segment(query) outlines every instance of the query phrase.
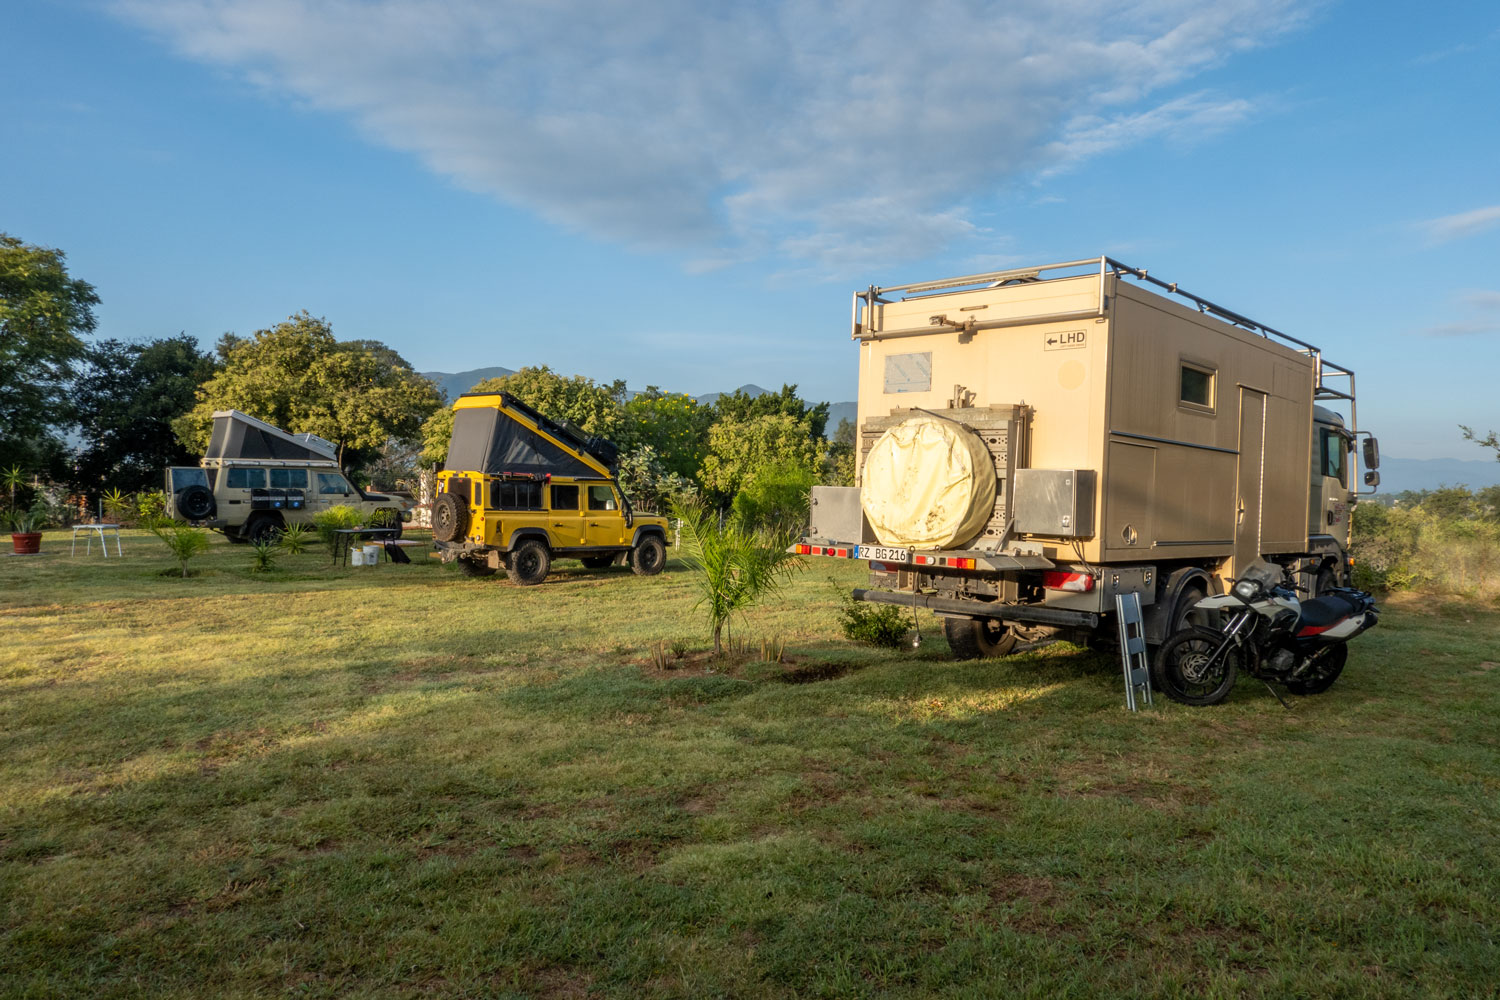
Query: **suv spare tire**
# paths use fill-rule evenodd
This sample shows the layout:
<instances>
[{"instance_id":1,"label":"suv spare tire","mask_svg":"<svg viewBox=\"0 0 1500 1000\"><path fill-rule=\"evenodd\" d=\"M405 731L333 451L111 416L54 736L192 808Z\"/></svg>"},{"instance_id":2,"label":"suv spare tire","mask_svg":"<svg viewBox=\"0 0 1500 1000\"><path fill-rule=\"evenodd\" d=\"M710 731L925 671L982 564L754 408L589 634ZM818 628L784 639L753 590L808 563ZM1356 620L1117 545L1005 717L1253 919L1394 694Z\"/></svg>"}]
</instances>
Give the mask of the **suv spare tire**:
<instances>
[{"instance_id":1,"label":"suv spare tire","mask_svg":"<svg viewBox=\"0 0 1500 1000\"><path fill-rule=\"evenodd\" d=\"M432 529L435 540L442 542L451 542L459 540L467 534L469 527L469 508L457 495L449 493L440 493L434 500L432 512Z\"/></svg>"},{"instance_id":2,"label":"suv spare tire","mask_svg":"<svg viewBox=\"0 0 1500 1000\"><path fill-rule=\"evenodd\" d=\"M195 484L187 487L177 494L175 504L178 514L186 520L210 520L216 512L216 503L212 492L203 484Z\"/></svg>"}]
</instances>

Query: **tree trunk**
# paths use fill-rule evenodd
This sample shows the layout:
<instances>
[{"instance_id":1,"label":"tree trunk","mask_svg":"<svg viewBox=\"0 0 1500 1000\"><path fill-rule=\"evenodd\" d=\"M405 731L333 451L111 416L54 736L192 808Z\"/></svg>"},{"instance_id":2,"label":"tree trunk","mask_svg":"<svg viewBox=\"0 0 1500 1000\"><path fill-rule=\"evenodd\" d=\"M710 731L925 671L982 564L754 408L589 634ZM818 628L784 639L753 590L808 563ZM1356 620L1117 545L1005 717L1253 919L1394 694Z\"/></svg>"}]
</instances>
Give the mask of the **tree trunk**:
<instances>
[{"instance_id":1,"label":"tree trunk","mask_svg":"<svg viewBox=\"0 0 1500 1000\"><path fill-rule=\"evenodd\" d=\"M722 648L721 635L723 626L723 622L715 622L713 630L713 635L714 653L715 657L722 656Z\"/></svg>"}]
</instances>

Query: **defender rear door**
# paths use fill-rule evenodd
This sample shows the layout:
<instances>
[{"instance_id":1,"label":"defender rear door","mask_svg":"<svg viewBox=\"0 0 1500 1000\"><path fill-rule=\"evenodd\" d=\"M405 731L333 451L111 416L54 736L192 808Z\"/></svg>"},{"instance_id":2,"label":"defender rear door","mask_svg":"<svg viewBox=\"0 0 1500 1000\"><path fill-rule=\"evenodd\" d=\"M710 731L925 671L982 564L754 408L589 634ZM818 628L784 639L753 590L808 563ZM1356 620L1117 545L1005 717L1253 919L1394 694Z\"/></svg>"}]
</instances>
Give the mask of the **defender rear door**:
<instances>
[{"instance_id":1,"label":"defender rear door","mask_svg":"<svg viewBox=\"0 0 1500 1000\"><path fill-rule=\"evenodd\" d=\"M557 483L549 486L550 514L548 521L549 536L554 549L576 548L585 545L584 519L581 507L581 490L578 484Z\"/></svg>"}]
</instances>

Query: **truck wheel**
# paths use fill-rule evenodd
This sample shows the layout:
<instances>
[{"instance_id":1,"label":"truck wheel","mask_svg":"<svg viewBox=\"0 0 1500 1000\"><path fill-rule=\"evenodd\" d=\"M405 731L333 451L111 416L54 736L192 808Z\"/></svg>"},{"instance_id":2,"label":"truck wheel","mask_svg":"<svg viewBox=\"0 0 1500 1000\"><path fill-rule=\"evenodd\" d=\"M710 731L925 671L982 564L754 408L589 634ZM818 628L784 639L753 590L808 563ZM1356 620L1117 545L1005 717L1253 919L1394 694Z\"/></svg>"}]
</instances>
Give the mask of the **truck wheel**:
<instances>
[{"instance_id":1,"label":"truck wheel","mask_svg":"<svg viewBox=\"0 0 1500 1000\"><path fill-rule=\"evenodd\" d=\"M473 559L460 557L457 561L460 571L465 577L480 578L492 576L497 573L497 569L489 566L486 562L481 562Z\"/></svg>"},{"instance_id":2,"label":"truck wheel","mask_svg":"<svg viewBox=\"0 0 1500 1000\"><path fill-rule=\"evenodd\" d=\"M451 542L460 539L469 531L469 508L456 494L444 493L438 495L434 501L432 511L432 527L434 539L441 542Z\"/></svg>"},{"instance_id":3,"label":"truck wheel","mask_svg":"<svg viewBox=\"0 0 1500 1000\"><path fill-rule=\"evenodd\" d=\"M613 564L616 557L612 555L605 556L591 556L581 557L581 562L586 568L593 569L601 569L606 568Z\"/></svg>"},{"instance_id":4,"label":"truck wheel","mask_svg":"<svg viewBox=\"0 0 1500 1000\"><path fill-rule=\"evenodd\" d=\"M279 518L274 515L263 515L250 521L242 531L242 538L252 544L274 544L279 540L284 528Z\"/></svg>"},{"instance_id":5,"label":"truck wheel","mask_svg":"<svg viewBox=\"0 0 1500 1000\"><path fill-rule=\"evenodd\" d=\"M640 577L659 574L665 563L665 547L663 541L655 535L646 535L632 551L630 559L633 572Z\"/></svg>"},{"instance_id":6,"label":"truck wheel","mask_svg":"<svg viewBox=\"0 0 1500 1000\"><path fill-rule=\"evenodd\" d=\"M971 659L1001 657L1009 654L1017 643L1017 638L1013 631L996 619L967 619L950 617L943 620L944 634L956 659Z\"/></svg>"},{"instance_id":7,"label":"truck wheel","mask_svg":"<svg viewBox=\"0 0 1500 1000\"><path fill-rule=\"evenodd\" d=\"M1186 586L1179 594L1172 615L1167 635L1170 637L1191 626L1205 624L1198 620L1202 615L1195 615L1194 610L1198 602L1204 599L1205 593L1197 584Z\"/></svg>"},{"instance_id":8,"label":"truck wheel","mask_svg":"<svg viewBox=\"0 0 1500 1000\"><path fill-rule=\"evenodd\" d=\"M507 574L510 580L517 585L528 586L541 584L550 570L550 555L546 546L536 539L527 539L510 552Z\"/></svg>"},{"instance_id":9,"label":"truck wheel","mask_svg":"<svg viewBox=\"0 0 1500 1000\"><path fill-rule=\"evenodd\" d=\"M191 521L207 520L213 518L216 511L216 502L212 492L205 486L197 483L186 488L176 495L175 504L177 512L182 518Z\"/></svg>"}]
</instances>

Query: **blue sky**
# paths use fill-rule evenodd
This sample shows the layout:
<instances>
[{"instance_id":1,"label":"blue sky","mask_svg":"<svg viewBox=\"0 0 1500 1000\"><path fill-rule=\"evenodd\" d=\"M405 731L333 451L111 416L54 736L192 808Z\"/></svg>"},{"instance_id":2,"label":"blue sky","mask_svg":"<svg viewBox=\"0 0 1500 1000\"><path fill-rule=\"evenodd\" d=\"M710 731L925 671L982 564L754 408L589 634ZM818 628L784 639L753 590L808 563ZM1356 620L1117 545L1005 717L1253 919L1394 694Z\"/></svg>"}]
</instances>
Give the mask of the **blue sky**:
<instances>
[{"instance_id":1,"label":"blue sky","mask_svg":"<svg viewBox=\"0 0 1500 1000\"><path fill-rule=\"evenodd\" d=\"M1500 427L1500 7L1491 2L1430 5L1234 0L1217 2L793 3L355 2L351 0L15 0L0 27L0 231L66 250L73 270L100 290L99 335L134 340L189 331L209 346L222 331L252 332L303 308L329 319L339 337L383 339L423 371L531 364L695 393L793 380L812 398L853 399L856 357L846 333L852 289L1108 253L1306 340L1359 373L1360 417L1393 456L1485 458L1454 426Z\"/></svg>"}]
</instances>

